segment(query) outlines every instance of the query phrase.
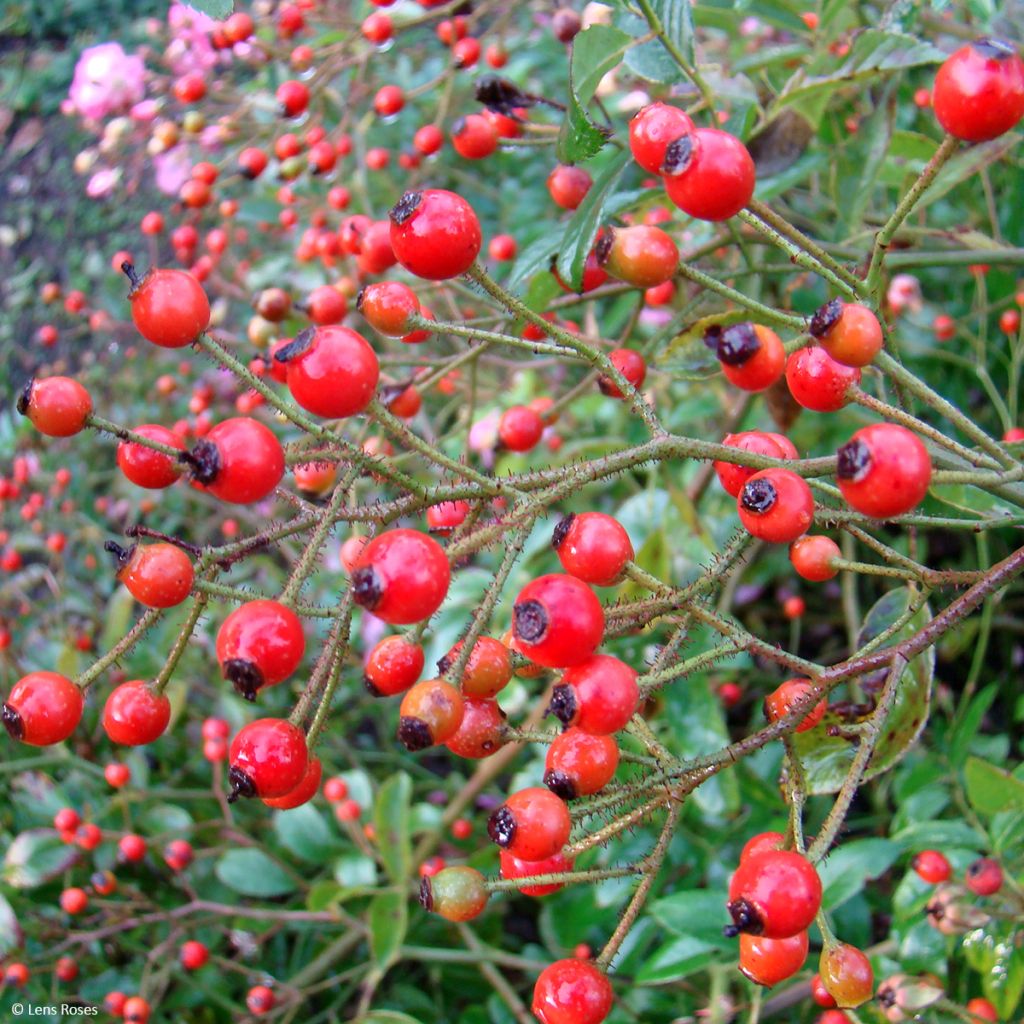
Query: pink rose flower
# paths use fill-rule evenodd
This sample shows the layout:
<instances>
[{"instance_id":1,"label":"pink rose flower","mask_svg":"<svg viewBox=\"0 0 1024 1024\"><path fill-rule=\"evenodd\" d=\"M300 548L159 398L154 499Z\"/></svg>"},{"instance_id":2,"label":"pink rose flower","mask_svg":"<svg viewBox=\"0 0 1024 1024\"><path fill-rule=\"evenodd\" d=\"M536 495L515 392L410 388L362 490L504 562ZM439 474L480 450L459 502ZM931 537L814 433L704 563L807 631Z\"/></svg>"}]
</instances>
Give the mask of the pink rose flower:
<instances>
[{"instance_id":1,"label":"pink rose flower","mask_svg":"<svg viewBox=\"0 0 1024 1024\"><path fill-rule=\"evenodd\" d=\"M186 147L179 145L168 151L154 156L153 161L156 178L156 185L163 193L176 196L182 187L191 175L192 161Z\"/></svg>"},{"instance_id":2,"label":"pink rose flower","mask_svg":"<svg viewBox=\"0 0 1024 1024\"><path fill-rule=\"evenodd\" d=\"M143 99L145 91L145 67L141 57L126 54L118 43L112 42L90 47L83 51L76 65L68 97L75 110L83 117L96 120L124 111Z\"/></svg>"}]
</instances>

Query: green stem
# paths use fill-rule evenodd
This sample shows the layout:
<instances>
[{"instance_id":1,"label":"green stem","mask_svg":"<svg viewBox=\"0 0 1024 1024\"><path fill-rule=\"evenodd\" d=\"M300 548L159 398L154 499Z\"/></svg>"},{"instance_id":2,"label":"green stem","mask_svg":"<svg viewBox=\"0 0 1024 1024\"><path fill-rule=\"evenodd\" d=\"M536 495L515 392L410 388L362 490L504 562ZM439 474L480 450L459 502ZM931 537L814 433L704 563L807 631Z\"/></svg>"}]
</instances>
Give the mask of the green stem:
<instances>
[{"instance_id":1,"label":"green stem","mask_svg":"<svg viewBox=\"0 0 1024 1024\"><path fill-rule=\"evenodd\" d=\"M135 646L138 642L161 617L164 609L150 608L139 618L131 630L106 653L76 678L75 684L86 691L93 681Z\"/></svg>"},{"instance_id":2,"label":"green stem","mask_svg":"<svg viewBox=\"0 0 1024 1024\"><path fill-rule=\"evenodd\" d=\"M197 624L205 608L208 598L205 593L200 592L193 598L193 603L188 615L179 632L163 666L153 682L152 689L158 695L163 693L177 665L185 651Z\"/></svg>"}]
</instances>

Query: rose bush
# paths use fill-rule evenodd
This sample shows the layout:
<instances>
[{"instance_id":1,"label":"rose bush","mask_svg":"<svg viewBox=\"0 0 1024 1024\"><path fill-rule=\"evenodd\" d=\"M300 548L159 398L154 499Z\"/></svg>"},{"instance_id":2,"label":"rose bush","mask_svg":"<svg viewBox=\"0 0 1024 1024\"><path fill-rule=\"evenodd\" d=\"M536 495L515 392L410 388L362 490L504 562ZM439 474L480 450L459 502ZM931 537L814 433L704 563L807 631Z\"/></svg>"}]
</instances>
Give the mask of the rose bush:
<instances>
[{"instance_id":1,"label":"rose bush","mask_svg":"<svg viewBox=\"0 0 1024 1024\"><path fill-rule=\"evenodd\" d=\"M873 11L760 2L743 8L650 0L552 11L547 6L306 3L173 5L134 54L110 41L82 52L65 109L92 138L75 162L87 196L116 204L155 186L174 200L139 212L136 232L103 240L104 267L38 289L48 317L12 360L30 370L6 426L10 458L1 481L0 663L9 746L0 919L5 1006L66 1002L132 1021L268 1019L622 1024L631 1020L1012 1021L1024 992L1021 931L1024 806L1017 722L1024 471L1019 445L1021 211L998 199L1019 186L1024 63L996 12ZM969 43L951 14L971 17Z\"/></svg>"}]
</instances>

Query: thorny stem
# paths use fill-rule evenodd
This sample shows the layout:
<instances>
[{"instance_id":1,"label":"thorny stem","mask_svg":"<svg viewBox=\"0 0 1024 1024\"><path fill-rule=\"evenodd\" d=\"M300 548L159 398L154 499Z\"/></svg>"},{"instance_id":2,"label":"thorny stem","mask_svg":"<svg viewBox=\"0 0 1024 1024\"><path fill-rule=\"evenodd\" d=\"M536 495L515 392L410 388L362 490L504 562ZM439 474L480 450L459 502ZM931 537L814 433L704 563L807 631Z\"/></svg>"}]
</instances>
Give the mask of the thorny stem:
<instances>
[{"instance_id":1,"label":"thorny stem","mask_svg":"<svg viewBox=\"0 0 1024 1024\"><path fill-rule=\"evenodd\" d=\"M889 671L875 710L867 722L864 731L859 734L859 744L848 772L832 807L817 836L807 851L808 857L813 863L819 862L829 850L843 823L858 788L862 781L886 721L895 701L899 682L907 663L906 657L897 652L892 655Z\"/></svg>"}]
</instances>

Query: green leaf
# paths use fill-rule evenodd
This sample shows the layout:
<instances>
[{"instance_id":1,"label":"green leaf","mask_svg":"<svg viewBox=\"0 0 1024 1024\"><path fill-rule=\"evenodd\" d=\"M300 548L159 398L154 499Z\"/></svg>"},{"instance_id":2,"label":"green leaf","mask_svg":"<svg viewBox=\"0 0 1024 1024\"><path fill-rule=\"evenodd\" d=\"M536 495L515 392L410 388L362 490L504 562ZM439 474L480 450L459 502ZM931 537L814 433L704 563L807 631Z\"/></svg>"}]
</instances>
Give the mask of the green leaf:
<instances>
[{"instance_id":1,"label":"green leaf","mask_svg":"<svg viewBox=\"0 0 1024 1024\"><path fill-rule=\"evenodd\" d=\"M233 849L221 856L214 867L216 877L225 885L242 895L263 898L287 895L297 888L296 883L278 864L262 851L255 849Z\"/></svg>"},{"instance_id":2,"label":"green leaf","mask_svg":"<svg viewBox=\"0 0 1024 1024\"><path fill-rule=\"evenodd\" d=\"M64 844L55 831L49 829L32 829L20 833L9 846L4 859L2 881L15 888L26 889L36 887L60 875L78 861L81 855L77 848Z\"/></svg>"},{"instance_id":3,"label":"green leaf","mask_svg":"<svg viewBox=\"0 0 1024 1024\"><path fill-rule=\"evenodd\" d=\"M979 730L982 719L998 694L998 685L992 684L977 694L963 713L958 716L952 731L949 747L949 759L954 766L961 767L966 760L970 745Z\"/></svg>"},{"instance_id":4,"label":"green leaf","mask_svg":"<svg viewBox=\"0 0 1024 1024\"><path fill-rule=\"evenodd\" d=\"M528 245L519 253L505 286L510 292L518 292L524 283L532 280L538 273L549 270L554 256L556 247L549 236L545 234Z\"/></svg>"},{"instance_id":5,"label":"green leaf","mask_svg":"<svg viewBox=\"0 0 1024 1024\"><path fill-rule=\"evenodd\" d=\"M932 184L923 195L918 205L919 210L946 195L952 188L964 181L975 178L983 169L996 162L1019 145L1022 137L1020 133L1010 132L994 140L967 147L951 158L939 172Z\"/></svg>"},{"instance_id":6,"label":"green leaf","mask_svg":"<svg viewBox=\"0 0 1024 1024\"><path fill-rule=\"evenodd\" d=\"M808 113L807 101L815 95L829 97L837 87L856 83L861 85L884 74L912 67L941 63L947 55L936 47L913 36L879 29L866 29L857 35L848 55L839 63L831 53L824 53L806 68L800 69L791 77L776 102L776 106L786 106L799 101L802 112Z\"/></svg>"},{"instance_id":7,"label":"green leaf","mask_svg":"<svg viewBox=\"0 0 1024 1024\"><path fill-rule=\"evenodd\" d=\"M320 813L310 802L294 809L276 812L273 817L273 825L275 833L282 846L299 859L311 863L320 864L338 851L338 841Z\"/></svg>"},{"instance_id":8,"label":"green leaf","mask_svg":"<svg viewBox=\"0 0 1024 1024\"><path fill-rule=\"evenodd\" d=\"M896 697L864 776L865 781L890 769L900 760L917 740L928 718L935 657L934 648L929 649L908 663L897 686ZM857 750L856 742L842 737L842 729L866 720L870 715L841 716L830 709L819 724L812 729L793 735L794 742L805 768L810 793L817 794L836 792L842 785ZM911 594L910 588L899 588L885 594L867 613L857 644L861 646L877 637L893 625L908 611ZM926 605L889 638L881 649L897 644L914 633L931 617ZM840 735L828 735L831 727L840 729Z\"/></svg>"},{"instance_id":9,"label":"green leaf","mask_svg":"<svg viewBox=\"0 0 1024 1024\"><path fill-rule=\"evenodd\" d=\"M217 20L223 20L232 14L234 7L234 0L186 0L188 6Z\"/></svg>"},{"instance_id":10,"label":"green leaf","mask_svg":"<svg viewBox=\"0 0 1024 1024\"><path fill-rule=\"evenodd\" d=\"M903 850L908 852L928 848L942 849L957 848L978 851L986 848L988 844L986 838L977 830L962 820L940 820L928 822L916 822L901 829L890 836L891 841L898 843Z\"/></svg>"},{"instance_id":11,"label":"green leaf","mask_svg":"<svg viewBox=\"0 0 1024 1024\"><path fill-rule=\"evenodd\" d=\"M861 892L869 880L876 879L886 872L901 854L902 850L898 844L881 838L869 838L845 842L830 853L819 869L823 890L822 906L827 909L834 909Z\"/></svg>"},{"instance_id":12,"label":"green leaf","mask_svg":"<svg viewBox=\"0 0 1024 1024\"><path fill-rule=\"evenodd\" d=\"M390 878L397 884L405 883L411 875L411 862L410 809L412 786L411 778L403 771L389 777L380 788L374 806L374 822L381 859Z\"/></svg>"},{"instance_id":13,"label":"green leaf","mask_svg":"<svg viewBox=\"0 0 1024 1024\"><path fill-rule=\"evenodd\" d=\"M13 950L20 946L23 938L21 929L15 912L6 898L0 893L0 957L5 957Z\"/></svg>"},{"instance_id":14,"label":"green leaf","mask_svg":"<svg viewBox=\"0 0 1024 1024\"><path fill-rule=\"evenodd\" d=\"M334 866L334 876L337 882L348 889L357 889L375 885L377 880L377 871L375 863L372 858L362 854L346 854L336 860Z\"/></svg>"},{"instance_id":15,"label":"green leaf","mask_svg":"<svg viewBox=\"0 0 1024 1024\"><path fill-rule=\"evenodd\" d=\"M861 225L889 147L895 120L895 91L891 82L879 100L874 111L862 124L844 151L835 191L836 205L842 216L842 227L837 237L845 238L851 236Z\"/></svg>"},{"instance_id":16,"label":"green leaf","mask_svg":"<svg viewBox=\"0 0 1024 1024\"><path fill-rule=\"evenodd\" d=\"M568 223L561 245L557 260L558 274L576 291L581 287L585 263L605 213L606 205L614 188L631 158L627 151L616 156L595 179L590 189Z\"/></svg>"},{"instance_id":17,"label":"green leaf","mask_svg":"<svg viewBox=\"0 0 1024 1024\"><path fill-rule=\"evenodd\" d=\"M749 319L745 310L729 310L708 315L690 323L663 348L655 360L656 365L679 379L706 379L720 370L720 365L712 349L705 345L703 339L708 329L715 326L724 327Z\"/></svg>"},{"instance_id":18,"label":"green leaf","mask_svg":"<svg viewBox=\"0 0 1024 1024\"><path fill-rule=\"evenodd\" d=\"M610 132L594 123L586 109L602 77L618 65L632 40L628 34L616 28L603 25L593 25L577 35L574 40L569 70L570 93L566 116L561 128L556 149L557 157L562 163L576 163L595 155L603 146Z\"/></svg>"},{"instance_id":19,"label":"green leaf","mask_svg":"<svg viewBox=\"0 0 1024 1024\"><path fill-rule=\"evenodd\" d=\"M722 928L729 923L726 907L728 896L725 890L712 890L702 889L677 892L653 902L650 909L652 916L667 930L679 935L692 935L704 938L720 937Z\"/></svg>"},{"instance_id":20,"label":"green leaf","mask_svg":"<svg viewBox=\"0 0 1024 1024\"><path fill-rule=\"evenodd\" d=\"M711 963L733 957L733 953L726 949L726 942L720 937L715 941L709 941L693 936L681 936L660 947L652 956L645 960L635 976L635 981L640 984L661 984L684 978L703 970Z\"/></svg>"},{"instance_id":21,"label":"green leaf","mask_svg":"<svg viewBox=\"0 0 1024 1024\"><path fill-rule=\"evenodd\" d=\"M690 0L650 0L650 6L660 20L666 40L676 48L691 67L695 64L694 45L694 27Z\"/></svg>"},{"instance_id":22,"label":"green leaf","mask_svg":"<svg viewBox=\"0 0 1024 1024\"><path fill-rule=\"evenodd\" d=\"M966 762L964 770L966 793L973 808L980 814L989 816L1005 810L1024 808L1024 782L998 767L977 757L969 757Z\"/></svg>"},{"instance_id":23,"label":"green leaf","mask_svg":"<svg viewBox=\"0 0 1024 1024\"><path fill-rule=\"evenodd\" d=\"M103 629L98 642L99 646L102 650L107 650L114 646L130 630L135 603L134 597L123 587L117 587L107 601L103 613Z\"/></svg>"},{"instance_id":24,"label":"green leaf","mask_svg":"<svg viewBox=\"0 0 1024 1024\"><path fill-rule=\"evenodd\" d=\"M381 970L385 970L397 960L398 954L406 935L408 920L408 904L404 893L384 892L374 897L370 905L368 917L370 933L370 948L373 959Z\"/></svg>"},{"instance_id":25,"label":"green leaf","mask_svg":"<svg viewBox=\"0 0 1024 1024\"><path fill-rule=\"evenodd\" d=\"M375 1010L357 1019L356 1024L422 1024L419 1020L404 1013L387 1010Z\"/></svg>"},{"instance_id":26,"label":"green leaf","mask_svg":"<svg viewBox=\"0 0 1024 1024\"><path fill-rule=\"evenodd\" d=\"M307 909L317 912L334 909L344 900L345 889L334 880L323 880L313 884L308 892L306 902Z\"/></svg>"}]
</instances>

